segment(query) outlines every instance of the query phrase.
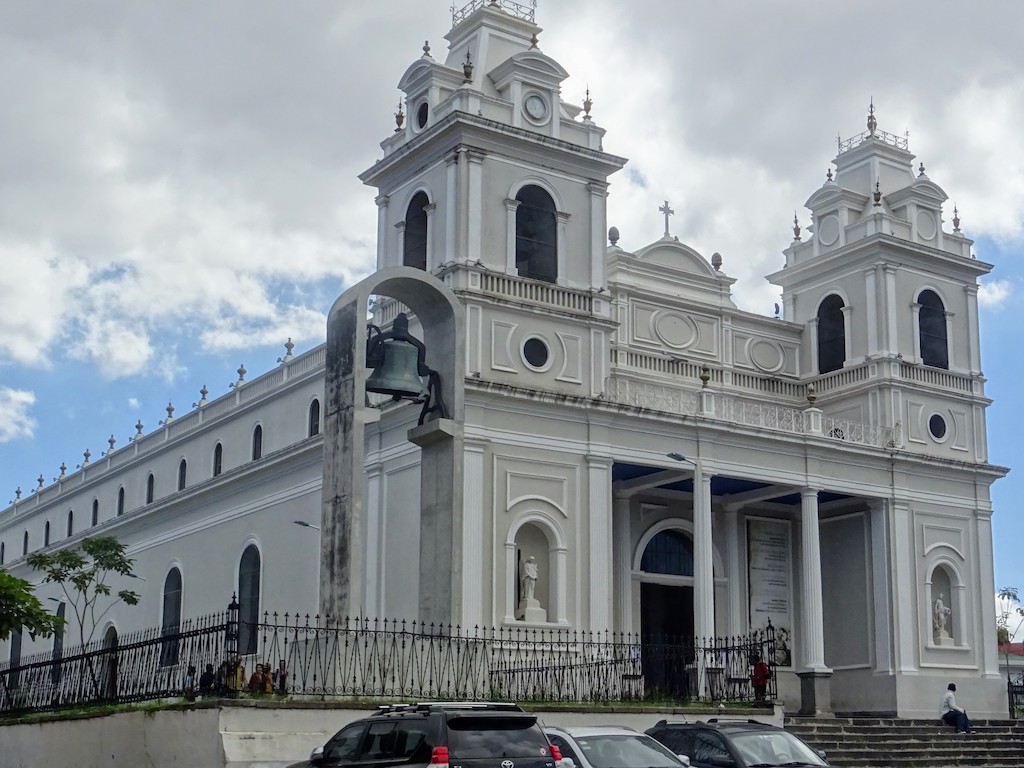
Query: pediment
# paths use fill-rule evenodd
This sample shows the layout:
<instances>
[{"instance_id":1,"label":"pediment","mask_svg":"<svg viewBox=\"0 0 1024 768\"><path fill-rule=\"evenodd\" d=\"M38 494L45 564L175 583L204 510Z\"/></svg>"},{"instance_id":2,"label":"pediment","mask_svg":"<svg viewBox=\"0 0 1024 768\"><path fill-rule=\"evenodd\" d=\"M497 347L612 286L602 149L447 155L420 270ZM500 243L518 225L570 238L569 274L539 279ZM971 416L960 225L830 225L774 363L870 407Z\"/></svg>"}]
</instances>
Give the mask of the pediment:
<instances>
[{"instance_id":1,"label":"pediment","mask_svg":"<svg viewBox=\"0 0 1024 768\"><path fill-rule=\"evenodd\" d=\"M641 249L634 254L636 258L646 263L660 265L676 270L706 277L716 277L716 272L702 255L694 249L668 236L659 240Z\"/></svg>"},{"instance_id":2,"label":"pediment","mask_svg":"<svg viewBox=\"0 0 1024 768\"><path fill-rule=\"evenodd\" d=\"M557 86L569 76L568 71L553 59L537 50L528 50L514 55L494 68L489 74L490 79L499 91L503 90L511 81L518 79L553 88Z\"/></svg>"}]
</instances>

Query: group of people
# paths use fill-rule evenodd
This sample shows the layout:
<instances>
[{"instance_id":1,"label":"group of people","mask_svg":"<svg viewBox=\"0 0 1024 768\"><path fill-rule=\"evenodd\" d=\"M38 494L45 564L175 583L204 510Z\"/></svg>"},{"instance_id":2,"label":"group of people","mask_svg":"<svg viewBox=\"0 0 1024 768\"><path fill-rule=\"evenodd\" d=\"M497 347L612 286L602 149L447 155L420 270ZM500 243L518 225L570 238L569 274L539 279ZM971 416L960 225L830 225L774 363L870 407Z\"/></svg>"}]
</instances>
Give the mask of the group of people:
<instances>
[{"instance_id":1,"label":"group of people","mask_svg":"<svg viewBox=\"0 0 1024 768\"><path fill-rule=\"evenodd\" d=\"M236 656L233 660L225 660L216 671L212 663L207 664L203 673L196 679L197 670L195 666L188 667L184 683L184 693L186 698L193 699L198 696L234 696L243 691L259 694L286 693L288 673L285 661L280 659L277 669L272 670L269 664L257 663L253 673L247 680L245 667Z\"/></svg>"}]
</instances>

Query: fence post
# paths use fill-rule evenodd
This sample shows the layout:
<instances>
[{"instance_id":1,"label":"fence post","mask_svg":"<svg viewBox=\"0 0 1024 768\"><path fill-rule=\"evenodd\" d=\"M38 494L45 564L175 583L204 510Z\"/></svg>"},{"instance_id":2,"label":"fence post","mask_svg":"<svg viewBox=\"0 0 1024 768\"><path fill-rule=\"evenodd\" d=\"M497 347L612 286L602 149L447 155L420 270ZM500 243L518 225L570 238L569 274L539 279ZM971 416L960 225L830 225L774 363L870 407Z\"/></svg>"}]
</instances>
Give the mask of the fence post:
<instances>
[{"instance_id":1,"label":"fence post","mask_svg":"<svg viewBox=\"0 0 1024 768\"><path fill-rule=\"evenodd\" d=\"M233 594L229 604L226 624L225 647L227 670L227 678L224 682L226 695L237 696L239 688L237 676L239 661L238 647L239 635L239 604L237 600L237 595Z\"/></svg>"}]
</instances>

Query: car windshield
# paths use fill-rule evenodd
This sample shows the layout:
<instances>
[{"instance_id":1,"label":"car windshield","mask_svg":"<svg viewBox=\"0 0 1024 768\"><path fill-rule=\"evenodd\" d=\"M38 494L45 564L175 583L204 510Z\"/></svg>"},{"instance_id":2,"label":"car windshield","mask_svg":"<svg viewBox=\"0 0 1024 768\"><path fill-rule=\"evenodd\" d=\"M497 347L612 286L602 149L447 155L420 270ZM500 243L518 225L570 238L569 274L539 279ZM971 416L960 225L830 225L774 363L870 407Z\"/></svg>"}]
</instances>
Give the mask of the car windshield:
<instances>
[{"instance_id":1,"label":"car windshield","mask_svg":"<svg viewBox=\"0 0 1024 768\"><path fill-rule=\"evenodd\" d=\"M535 717L474 717L455 717L448 721L449 731L449 747L453 758L472 759L495 757L542 757L551 758L548 741L538 725Z\"/></svg>"},{"instance_id":2,"label":"car windshield","mask_svg":"<svg viewBox=\"0 0 1024 768\"><path fill-rule=\"evenodd\" d=\"M672 753L652 738L639 734L618 734L581 737L576 737L575 740L583 755L593 768L679 768L680 762Z\"/></svg>"},{"instance_id":3,"label":"car windshield","mask_svg":"<svg viewBox=\"0 0 1024 768\"><path fill-rule=\"evenodd\" d=\"M743 759L748 765L765 766L807 765L812 766L827 766L826 762L803 742L789 733L781 730L767 730L738 733L732 735L731 742Z\"/></svg>"}]
</instances>

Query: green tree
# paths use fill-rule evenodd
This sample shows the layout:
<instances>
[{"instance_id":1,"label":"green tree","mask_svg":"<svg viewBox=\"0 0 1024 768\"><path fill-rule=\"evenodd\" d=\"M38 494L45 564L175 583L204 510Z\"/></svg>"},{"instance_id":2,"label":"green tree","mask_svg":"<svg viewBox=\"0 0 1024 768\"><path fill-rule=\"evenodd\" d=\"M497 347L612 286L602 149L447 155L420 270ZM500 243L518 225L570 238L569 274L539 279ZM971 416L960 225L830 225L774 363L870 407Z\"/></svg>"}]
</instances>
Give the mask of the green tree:
<instances>
[{"instance_id":1,"label":"green tree","mask_svg":"<svg viewBox=\"0 0 1024 768\"><path fill-rule=\"evenodd\" d=\"M32 637L39 636L48 637L62 630L63 620L46 610L34 594L32 585L28 582L13 576L4 570L0 570L0 640L6 640L12 632L27 630Z\"/></svg>"},{"instance_id":2,"label":"green tree","mask_svg":"<svg viewBox=\"0 0 1024 768\"><path fill-rule=\"evenodd\" d=\"M138 593L125 589L114 592L108 581L115 576L131 577L134 561L125 555L125 546L113 537L93 537L83 539L78 547L32 553L27 559L28 565L35 570L44 574L44 583L56 583L61 587L73 612L78 628L80 644L84 646L91 642L102 619L119 602L135 606L139 600Z\"/></svg>"}]
</instances>

